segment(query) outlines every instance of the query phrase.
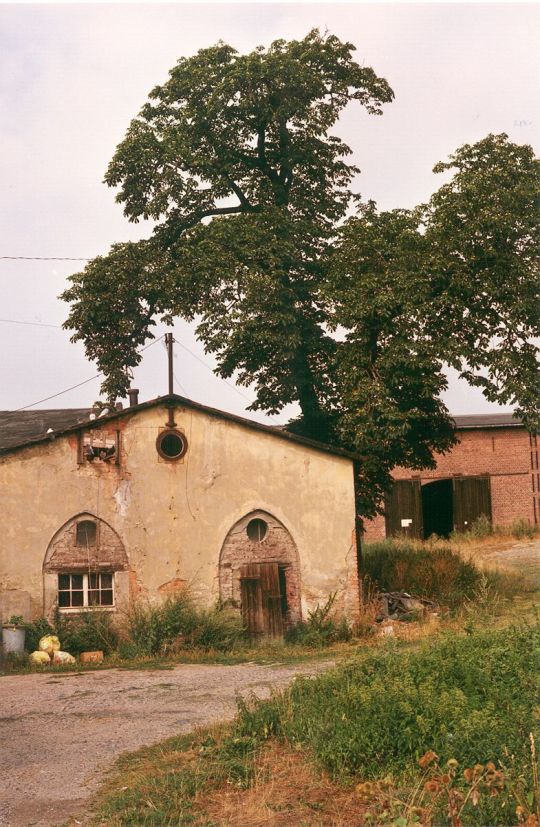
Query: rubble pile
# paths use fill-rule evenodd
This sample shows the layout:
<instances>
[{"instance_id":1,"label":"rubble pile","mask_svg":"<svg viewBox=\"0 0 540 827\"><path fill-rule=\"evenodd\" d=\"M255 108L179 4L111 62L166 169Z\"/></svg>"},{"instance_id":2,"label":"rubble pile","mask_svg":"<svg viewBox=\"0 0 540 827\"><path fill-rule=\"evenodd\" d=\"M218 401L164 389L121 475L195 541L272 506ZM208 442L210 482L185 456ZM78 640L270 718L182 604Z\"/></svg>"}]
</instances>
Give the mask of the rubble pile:
<instances>
[{"instance_id":1,"label":"rubble pile","mask_svg":"<svg viewBox=\"0 0 540 827\"><path fill-rule=\"evenodd\" d=\"M411 619L418 615L424 616L429 613L437 612L439 608L438 604L430 600L423 598L414 597L406 592L384 592L378 594L379 610L375 621L380 622L388 620L404 620Z\"/></svg>"}]
</instances>

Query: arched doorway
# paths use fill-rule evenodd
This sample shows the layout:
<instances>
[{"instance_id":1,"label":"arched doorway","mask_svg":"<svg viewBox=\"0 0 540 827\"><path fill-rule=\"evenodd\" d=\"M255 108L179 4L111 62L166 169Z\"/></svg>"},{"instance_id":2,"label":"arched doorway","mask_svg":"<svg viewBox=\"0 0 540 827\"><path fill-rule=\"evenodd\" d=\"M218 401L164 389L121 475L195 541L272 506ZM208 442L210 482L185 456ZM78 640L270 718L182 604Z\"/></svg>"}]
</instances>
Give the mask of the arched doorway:
<instances>
[{"instance_id":1,"label":"arched doorway","mask_svg":"<svg viewBox=\"0 0 540 827\"><path fill-rule=\"evenodd\" d=\"M232 527L224 541L219 560L219 576L220 598L223 603L228 603L240 609L252 636L270 636L279 637L287 627L301 620L299 559L296 546L290 534L280 521L266 511L255 511L246 515Z\"/></svg>"},{"instance_id":2,"label":"arched doorway","mask_svg":"<svg viewBox=\"0 0 540 827\"><path fill-rule=\"evenodd\" d=\"M111 526L93 514L84 512L77 515L64 524L54 535L48 546L43 565L44 589L44 611L47 616L57 607L60 611L70 613L95 608L115 610L121 601L127 600L129 591L128 557L121 539Z\"/></svg>"},{"instance_id":3,"label":"arched doorway","mask_svg":"<svg viewBox=\"0 0 540 827\"><path fill-rule=\"evenodd\" d=\"M423 536L425 540L434 534L440 537L448 537L453 530L454 524L453 485L452 479L443 479L427 483L422 486L421 492L422 502Z\"/></svg>"}]
</instances>

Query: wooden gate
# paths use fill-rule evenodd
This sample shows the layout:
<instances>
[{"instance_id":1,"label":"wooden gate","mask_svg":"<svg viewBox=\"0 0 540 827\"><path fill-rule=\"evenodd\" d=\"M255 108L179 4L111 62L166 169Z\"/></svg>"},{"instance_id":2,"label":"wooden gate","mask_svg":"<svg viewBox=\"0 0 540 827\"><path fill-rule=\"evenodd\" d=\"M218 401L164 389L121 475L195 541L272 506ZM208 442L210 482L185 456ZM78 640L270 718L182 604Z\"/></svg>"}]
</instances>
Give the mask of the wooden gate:
<instances>
[{"instance_id":1,"label":"wooden gate","mask_svg":"<svg viewBox=\"0 0 540 827\"><path fill-rule=\"evenodd\" d=\"M241 607L243 620L252 638L267 636L276 638L283 636L283 611L284 597L281 593L279 567L277 563L250 563L242 566L240 572L241 598Z\"/></svg>"},{"instance_id":2,"label":"wooden gate","mask_svg":"<svg viewBox=\"0 0 540 827\"><path fill-rule=\"evenodd\" d=\"M490 481L488 476L481 477L454 477L453 482L454 522L454 530L464 532L470 529L473 524L482 514L491 520L491 506Z\"/></svg>"},{"instance_id":3,"label":"wooden gate","mask_svg":"<svg viewBox=\"0 0 540 827\"><path fill-rule=\"evenodd\" d=\"M385 502L386 533L387 537L403 534L409 537L422 538L423 532L421 485L420 480L395 480Z\"/></svg>"}]
</instances>

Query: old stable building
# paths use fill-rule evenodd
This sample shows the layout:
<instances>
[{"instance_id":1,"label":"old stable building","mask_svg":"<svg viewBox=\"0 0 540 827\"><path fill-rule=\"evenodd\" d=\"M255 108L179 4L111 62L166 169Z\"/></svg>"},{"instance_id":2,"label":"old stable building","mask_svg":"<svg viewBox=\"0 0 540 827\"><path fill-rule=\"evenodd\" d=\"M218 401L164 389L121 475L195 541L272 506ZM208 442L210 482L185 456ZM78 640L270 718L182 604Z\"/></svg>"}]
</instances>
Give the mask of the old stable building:
<instances>
[{"instance_id":1,"label":"old stable building","mask_svg":"<svg viewBox=\"0 0 540 827\"><path fill-rule=\"evenodd\" d=\"M496 526L509 526L516 520L522 519L536 526L540 519L540 475L537 436L531 436L521 423L510 414L455 416L458 444L448 454L438 456L436 469L413 473L409 469L397 468L394 472L394 485L385 505L385 514L366 524L365 540L370 541L400 534L418 538L427 538L433 534L446 537L454 530L465 532L482 514Z\"/></svg>"},{"instance_id":2,"label":"old stable building","mask_svg":"<svg viewBox=\"0 0 540 827\"><path fill-rule=\"evenodd\" d=\"M253 633L280 635L284 628L306 616L307 611L336 591L340 608L351 618L358 606L358 590L353 471L353 458L349 453L171 395L95 418L89 409L0 413L0 484L3 526L0 557L0 614L3 621L15 613L27 618L94 607L117 611L135 598L157 600L187 587L206 605L221 600L242 610Z\"/></svg>"}]
</instances>

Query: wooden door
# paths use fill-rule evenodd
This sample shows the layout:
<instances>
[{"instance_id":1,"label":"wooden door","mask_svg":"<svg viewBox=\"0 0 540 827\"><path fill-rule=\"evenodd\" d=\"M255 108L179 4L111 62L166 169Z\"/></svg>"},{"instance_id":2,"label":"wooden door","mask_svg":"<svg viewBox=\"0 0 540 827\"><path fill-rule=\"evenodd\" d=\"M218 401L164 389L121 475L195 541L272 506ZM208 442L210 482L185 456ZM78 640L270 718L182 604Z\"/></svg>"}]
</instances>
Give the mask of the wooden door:
<instances>
[{"instance_id":1,"label":"wooden door","mask_svg":"<svg viewBox=\"0 0 540 827\"><path fill-rule=\"evenodd\" d=\"M409 537L419 538L423 537L421 484L420 480L395 480L385 502L386 536L389 537L403 534Z\"/></svg>"},{"instance_id":2,"label":"wooden door","mask_svg":"<svg viewBox=\"0 0 540 827\"><path fill-rule=\"evenodd\" d=\"M241 593L241 605L243 620L252 638L267 636L276 638L283 636L283 597L280 587L280 579L278 563L250 563L241 567L240 575Z\"/></svg>"},{"instance_id":3,"label":"wooden door","mask_svg":"<svg viewBox=\"0 0 540 827\"><path fill-rule=\"evenodd\" d=\"M454 522L454 530L464 532L470 529L473 523L482 515L491 520L491 508L490 479L488 475L479 477L454 477L453 482Z\"/></svg>"}]
</instances>

